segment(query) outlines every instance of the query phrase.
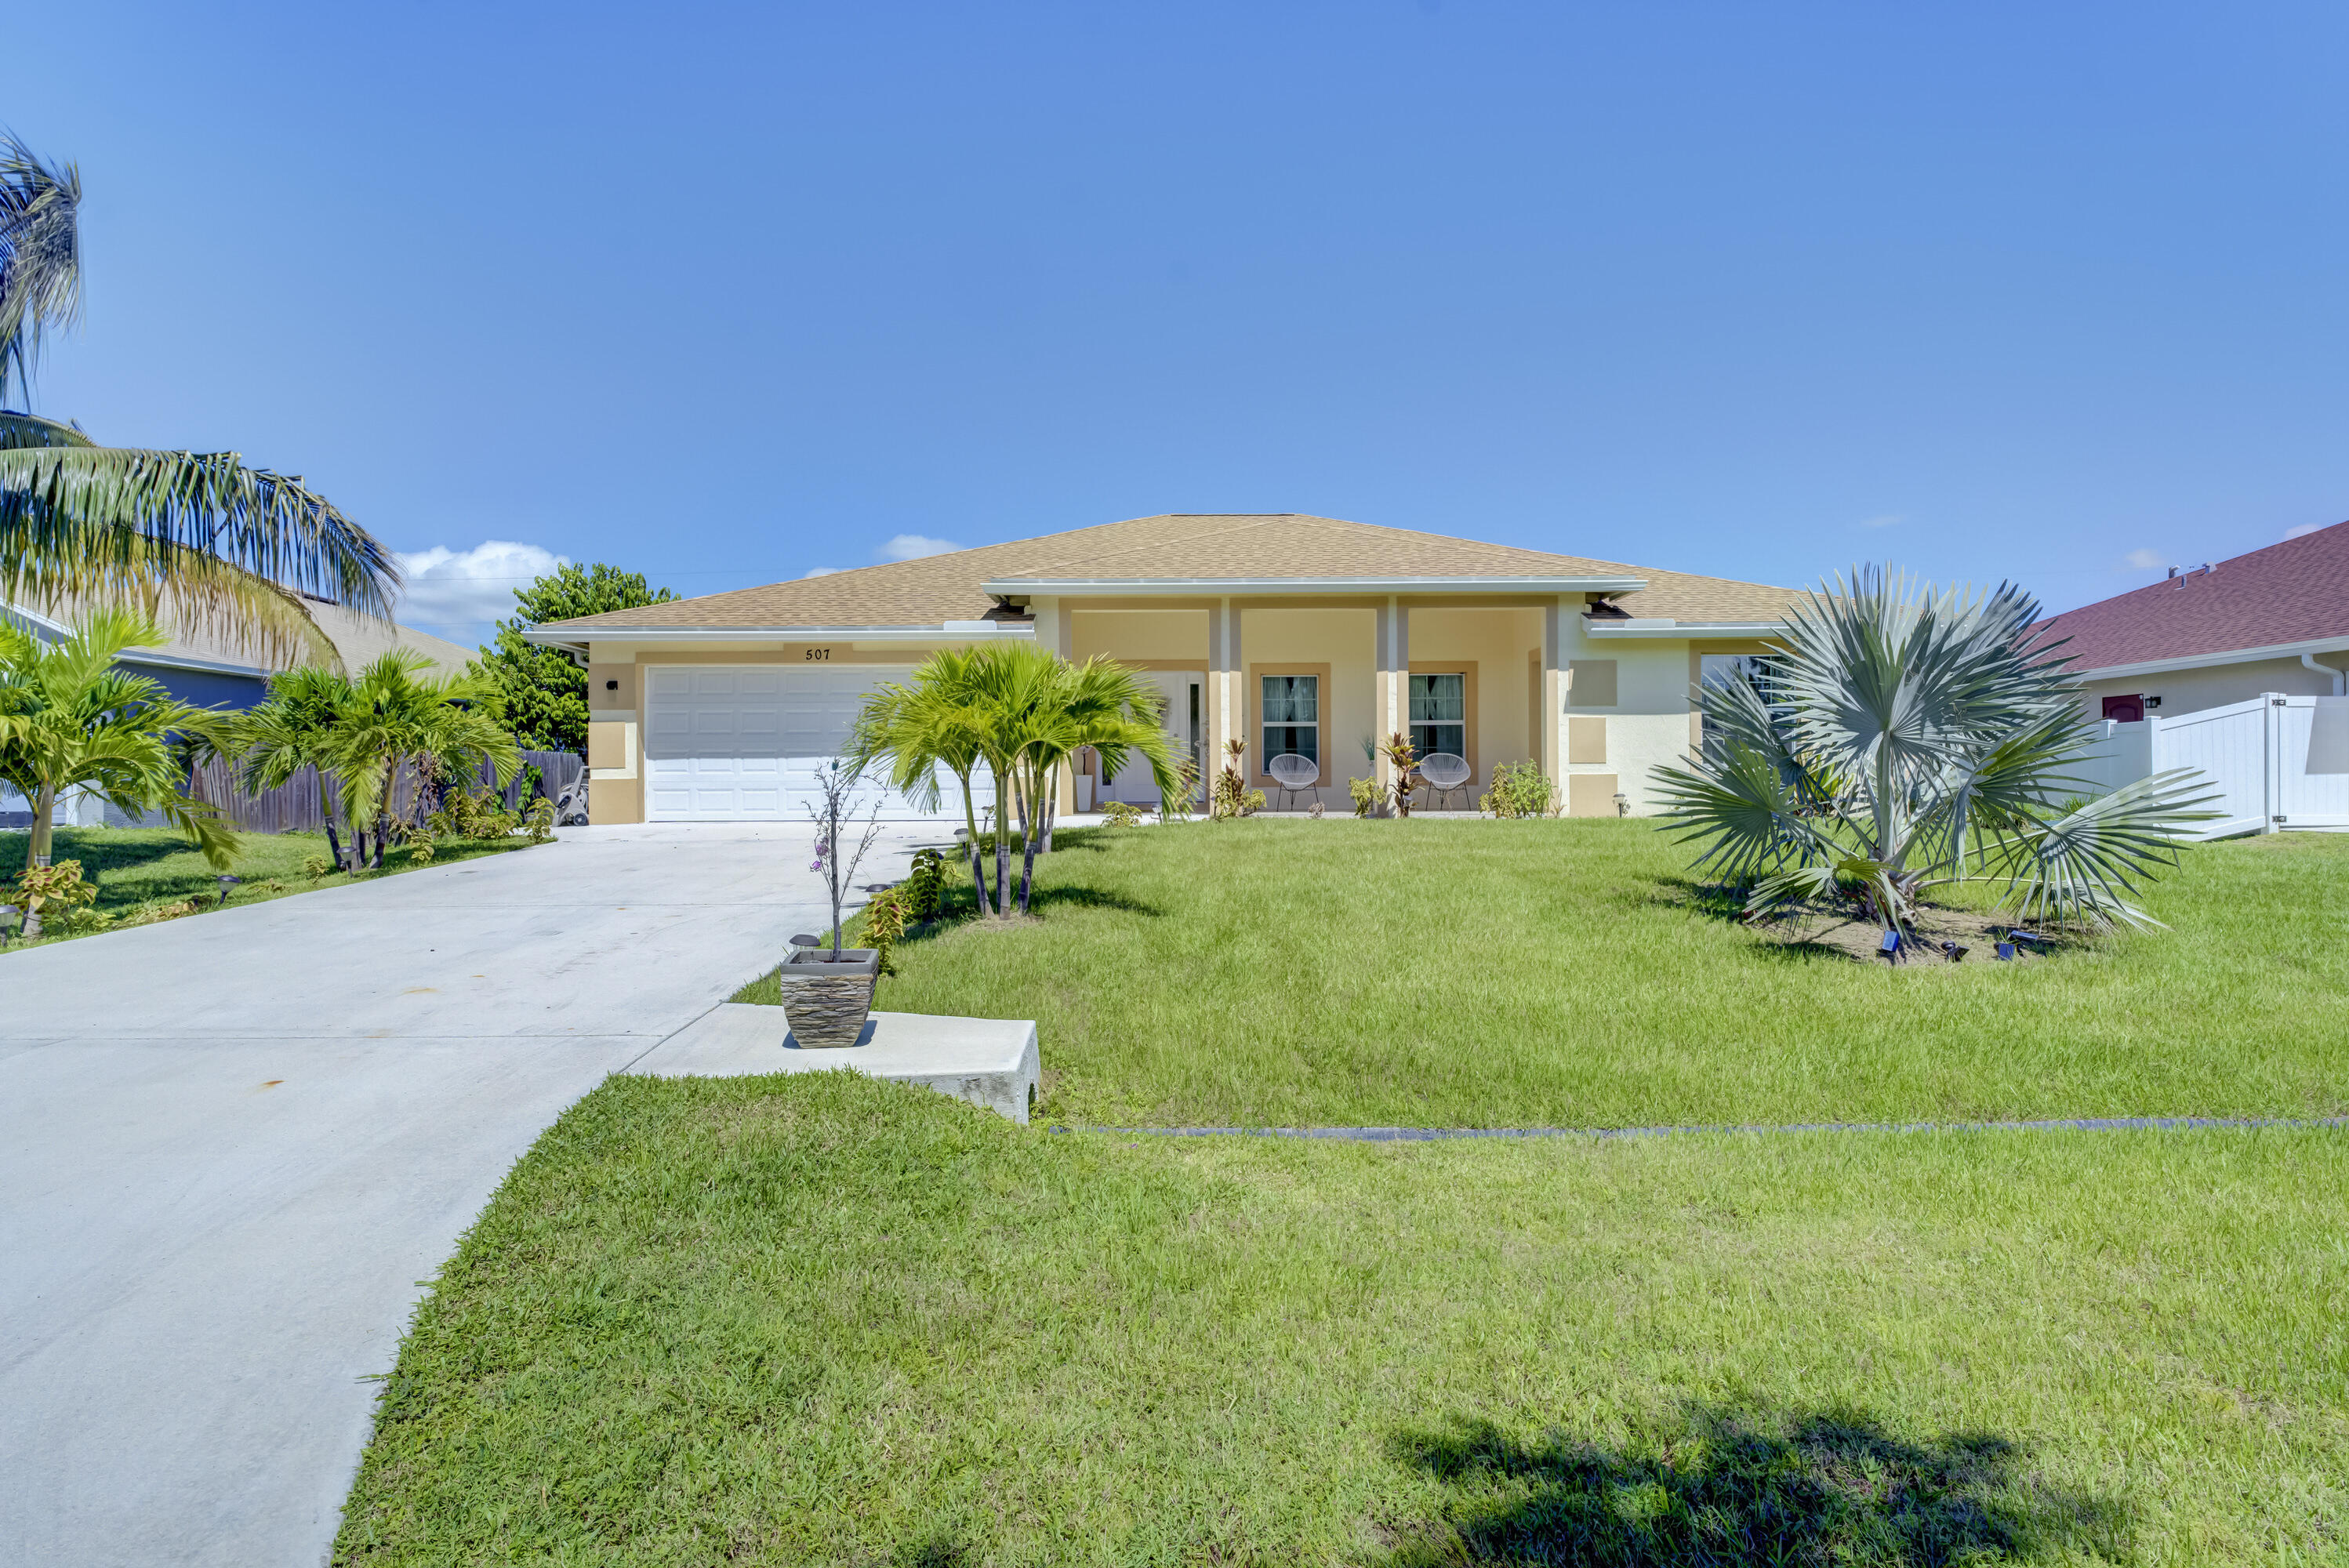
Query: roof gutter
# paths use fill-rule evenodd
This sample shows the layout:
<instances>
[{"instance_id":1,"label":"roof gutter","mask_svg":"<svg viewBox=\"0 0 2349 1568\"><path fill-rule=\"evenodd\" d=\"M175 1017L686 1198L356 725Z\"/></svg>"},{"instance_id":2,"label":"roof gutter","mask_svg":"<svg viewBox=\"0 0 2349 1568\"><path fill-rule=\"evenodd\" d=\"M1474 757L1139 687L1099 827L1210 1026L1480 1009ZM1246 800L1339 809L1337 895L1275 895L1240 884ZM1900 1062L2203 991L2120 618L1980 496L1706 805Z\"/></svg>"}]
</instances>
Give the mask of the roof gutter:
<instances>
[{"instance_id":1,"label":"roof gutter","mask_svg":"<svg viewBox=\"0 0 2349 1568\"><path fill-rule=\"evenodd\" d=\"M1777 634L1785 629L1781 621L1681 622L1671 618L1651 617L1609 621L1591 620L1585 623L1584 634L1593 640L1668 639L1676 640L1721 638L1749 639Z\"/></svg>"},{"instance_id":2,"label":"roof gutter","mask_svg":"<svg viewBox=\"0 0 2349 1568\"><path fill-rule=\"evenodd\" d=\"M950 621L936 626L764 626L711 627L612 626L605 627L533 628L522 634L527 642L560 647L585 647L590 641L684 645L747 641L960 642L1034 640L1035 625L980 621Z\"/></svg>"},{"instance_id":3,"label":"roof gutter","mask_svg":"<svg viewBox=\"0 0 2349 1568\"><path fill-rule=\"evenodd\" d=\"M238 676L267 681L271 672L265 668L226 661L208 660L141 646L127 648L116 656L115 663ZM36 634L60 641L72 637L75 630L67 624L19 605L0 602L0 619L13 620Z\"/></svg>"},{"instance_id":4,"label":"roof gutter","mask_svg":"<svg viewBox=\"0 0 2349 1568\"><path fill-rule=\"evenodd\" d=\"M2299 661L2310 670L2328 676L2332 681L2333 696L2349 695L2349 673L2334 666L2318 664L2312 653L2302 653Z\"/></svg>"},{"instance_id":5,"label":"roof gutter","mask_svg":"<svg viewBox=\"0 0 2349 1568\"><path fill-rule=\"evenodd\" d=\"M2074 679L2095 680L2169 673L2209 665L2301 657L2315 654L2349 650L2349 636L2338 636L2186 656L2073 670ZM2326 666L2323 673L2336 674Z\"/></svg>"},{"instance_id":6,"label":"roof gutter","mask_svg":"<svg viewBox=\"0 0 2349 1568\"><path fill-rule=\"evenodd\" d=\"M1102 595L1362 593L1605 593L1638 592L1648 586L1645 578L1627 576L1450 576L1443 577L1327 577L995 579L980 584L985 593L999 595L1071 594Z\"/></svg>"}]
</instances>

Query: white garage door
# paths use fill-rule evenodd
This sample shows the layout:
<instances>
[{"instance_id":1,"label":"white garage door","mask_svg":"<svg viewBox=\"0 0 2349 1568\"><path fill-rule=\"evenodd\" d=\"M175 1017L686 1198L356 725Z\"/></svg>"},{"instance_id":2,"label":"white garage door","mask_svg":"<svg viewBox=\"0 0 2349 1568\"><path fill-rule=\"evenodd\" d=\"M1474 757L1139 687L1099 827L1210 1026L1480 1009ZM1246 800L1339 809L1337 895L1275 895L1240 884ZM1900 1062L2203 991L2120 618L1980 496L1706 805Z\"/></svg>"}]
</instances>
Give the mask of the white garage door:
<instances>
[{"instance_id":1,"label":"white garage door","mask_svg":"<svg viewBox=\"0 0 2349 1568\"><path fill-rule=\"evenodd\" d=\"M812 665L653 666L648 671L645 723L648 820L656 821L775 820L809 821L817 769L829 765L843 747L864 696L880 683L907 679L909 667L820 664ZM885 820L922 815L895 792L874 787L860 793L859 817L882 795ZM949 777L941 793L939 813L959 818L959 793Z\"/></svg>"}]
</instances>

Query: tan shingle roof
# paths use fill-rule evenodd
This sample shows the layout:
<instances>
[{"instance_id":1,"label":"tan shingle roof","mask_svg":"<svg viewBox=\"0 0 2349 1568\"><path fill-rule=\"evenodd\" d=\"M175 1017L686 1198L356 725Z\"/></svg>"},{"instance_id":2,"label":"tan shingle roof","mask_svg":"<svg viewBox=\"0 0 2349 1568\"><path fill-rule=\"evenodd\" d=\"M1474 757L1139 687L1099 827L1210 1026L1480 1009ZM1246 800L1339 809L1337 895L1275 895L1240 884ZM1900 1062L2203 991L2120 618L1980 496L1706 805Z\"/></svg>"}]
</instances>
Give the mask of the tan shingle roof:
<instances>
[{"instance_id":1,"label":"tan shingle roof","mask_svg":"<svg viewBox=\"0 0 2349 1568\"><path fill-rule=\"evenodd\" d=\"M585 632L633 628L936 626L947 620L977 620L993 606L981 583L1023 578L1039 580L1631 576L1647 580L1648 589L1625 597L1632 615L1693 621L1775 620L1798 591L1301 514L1164 514L915 560L549 624L542 631Z\"/></svg>"}]
</instances>

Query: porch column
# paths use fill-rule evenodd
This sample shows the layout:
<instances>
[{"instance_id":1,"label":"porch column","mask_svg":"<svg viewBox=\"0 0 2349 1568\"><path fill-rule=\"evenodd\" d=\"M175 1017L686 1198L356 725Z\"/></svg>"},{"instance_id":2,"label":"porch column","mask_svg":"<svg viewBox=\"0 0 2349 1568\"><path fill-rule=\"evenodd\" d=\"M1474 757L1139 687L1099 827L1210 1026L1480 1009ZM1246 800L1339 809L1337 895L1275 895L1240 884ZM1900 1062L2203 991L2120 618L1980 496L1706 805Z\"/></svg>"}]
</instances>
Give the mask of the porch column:
<instances>
[{"instance_id":1,"label":"porch column","mask_svg":"<svg viewBox=\"0 0 2349 1568\"><path fill-rule=\"evenodd\" d=\"M1395 596L1389 596L1386 606L1377 611L1378 687L1374 709L1377 744L1382 748L1391 735L1408 727L1409 609ZM1381 748L1376 765L1375 777L1382 788L1392 789L1393 769Z\"/></svg>"},{"instance_id":2,"label":"porch column","mask_svg":"<svg viewBox=\"0 0 2349 1568\"><path fill-rule=\"evenodd\" d=\"M1233 733L1230 696L1231 652L1226 634L1232 614L1228 597L1212 603L1207 611L1207 658L1203 769L1206 776L1202 781L1203 787L1212 789L1212 780L1219 768L1224 740Z\"/></svg>"},{"instance_id":3,"label":"porch column","mask_svg":"<svg viewBox=\"0 0 2349 1568\"><path fill-rule=\"evenodd\" d=\"M1032 605L1039 642L1065 660L1072 658L1072 615L1061 609L1056 595L1034 599ZM1074 779L1076 770L1073 759L1056 769L1054 786L1057 814L1063 816L1074 814L1076 808Z\"/></svg>"},{"instance_id":4,"label":"porch column","mask_svg":"<svg viewBox=\"0 0 2349 1568\"><path fill-rule=\"evenodd\" d=\"M1539 734L1535 738L1541 773L1565 789L1561 716L1566 694L1563 642L1565 599L1559 598L1543 606L1543 636L1542 663L1539 679L1540 705Z\"/></svg>"}]
</instances>

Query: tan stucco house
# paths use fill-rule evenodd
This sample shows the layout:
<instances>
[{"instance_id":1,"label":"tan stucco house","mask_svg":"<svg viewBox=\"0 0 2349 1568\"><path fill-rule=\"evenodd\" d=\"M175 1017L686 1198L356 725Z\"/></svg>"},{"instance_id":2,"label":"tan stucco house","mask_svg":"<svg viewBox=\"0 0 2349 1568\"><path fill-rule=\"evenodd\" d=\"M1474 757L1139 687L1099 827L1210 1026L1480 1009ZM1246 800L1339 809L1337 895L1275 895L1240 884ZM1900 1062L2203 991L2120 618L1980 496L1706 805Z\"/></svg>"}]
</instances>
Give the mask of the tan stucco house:
<instances>
[{"instance_id":1,"label":"tan stucco house","mask_svg":"<svg viewBox=\"0 0 2349 1568\"><path fill-rule=\"evenodd\" d=\"M1319 763L1320 801L1345 810L1350 778L1377 775L1363 742L1396 730L1468 760L1480 788L1502 762L1538 760L1577 816L1651 810L1649 769L1685 755L1696 736L1692 689L1709 672L1754 655L1796 591L1300 514L1168 514L539 626L533 639L569 649L589 667L591 809L595 822L802 820L814 769L839 749L864 695L936 647L1030 638L1074 659L1102 654L1144 668L1164 693L1177 746L1208 764L1230 735L1245 736L1255 785L1270 789L1268 759L1292 752ZM1154 801L1146 776L1094 780L1100 798Z\"/></svg>"}]
</instances>

